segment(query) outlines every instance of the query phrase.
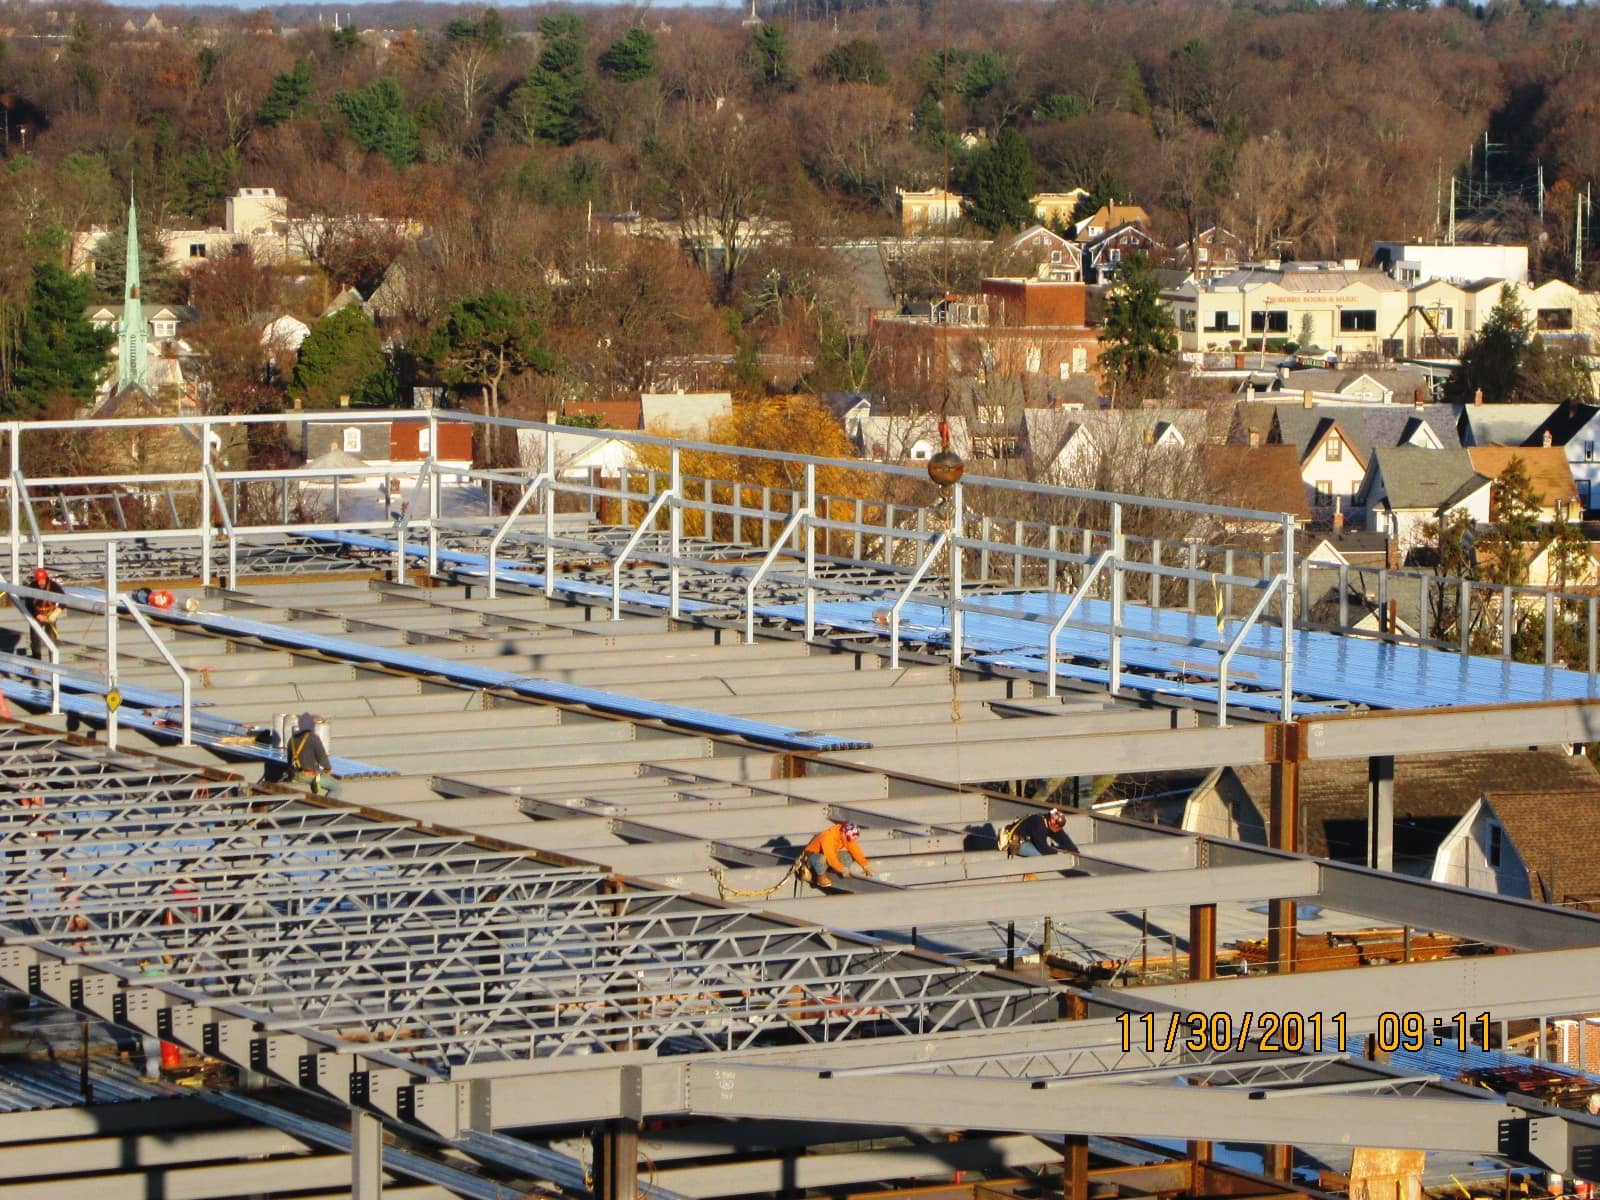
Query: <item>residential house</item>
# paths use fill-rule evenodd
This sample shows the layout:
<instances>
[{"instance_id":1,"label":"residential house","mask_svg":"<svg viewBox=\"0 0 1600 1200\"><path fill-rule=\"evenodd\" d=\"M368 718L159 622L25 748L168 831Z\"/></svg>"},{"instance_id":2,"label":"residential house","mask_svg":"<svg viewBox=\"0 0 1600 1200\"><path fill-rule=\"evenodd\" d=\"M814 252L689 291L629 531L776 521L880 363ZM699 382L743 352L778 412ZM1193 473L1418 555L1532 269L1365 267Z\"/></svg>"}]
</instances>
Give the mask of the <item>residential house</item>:
<instances>
[{"instance_id":1,"label":"residential house","mask_svg":"<svg viewBox=\"0 0 1600 1200\"><path fill-rule=\"evenodd\" d=\"M1189 354L1295 341L1303 354L1313 347L1341 359L1355 357L1378 359L1392 346L1390 333L1401 328L1408 308L1406 287L1381 272L1319 265L1316 269L1251 267L1211 278L1200 279L1163 292L1163 299L1173 310L1181 350Z\"/></svg>"},{"instance_id":2,"label":"residential house","mask_svg":"<svg viewBox=\"0 0 1600 1200\"><path fill-rule=\"evenodd\" d=\"M1529 444L1529 439L1549 421L1558 406L1547 404L1487 404L1479 403L1458 406L1457 423L1461 444L1466 447L1494 445L1517 446Z\"/></svg>"},{"instance_id":3,"label":"residential house","mask_svg":"<svg viewBox=\"0 0 1600 1200\"><path fill-rule=\"evenodd\" d=\"M1585 757L1547 749L1519 753L1474 752L1396 757L1394 776L1394 847L1396 871L1433 878L1445 843L1486 793L1492 798L1506 791L1545 797L1550 821L1573 821L1572 838L1578 846L1595 849L1595 817L1600 814L1600 774ZM1359 759L1304 762L1299 773L1300 847L1306 853L1345 862L1365 862L1367 841L1367 763ZM1184 830L1265 844L1270 834L1271 769L1265 765L1218 769L1190 794L1181 819ZM1531 827L1525 843L1519 844L1518 853L1529 860L1543 860L1551 853L1548 837L1533 835ZM1444 861L1458 861L1452 848ZM1558 879L1555 890L1566 890Z\"/></svg>"},{"instance_id":4,"label":"residential house","mask_svg":"<svg viewBox=\"0 0 1600 1200\"><path fill-rule=\"evenodd\" d=\"M1124 257L1136 253L1151 255L1160 250L1161 245L1150 232L1139 224L1123 223L1097 236L1084 244L1084 271L1087 281L1093 284L1108 284L1117 279Z\"/></svg>"},{"instance_id":5,"label":"residential house","mask_svg":"<svg viewBox=\"0 0 1600 1200\"><path fill-rule=\"evenodd\" d=\"M1072 225L1077 206L1090 194L1087 189L1077 187L1063 193L1040 193L1032 197L1030 201L1038 221L1043 225L1052 225L1066 228Z\"/></svg>"},{"instance_id":6,"label":"residential house","mask_svg":"<svg viewBox=\"0 0 1600 1200\"><path fill-rule=\"evenodd\" d=\"M1590 588L1597 582L1597 563L1592 543L1580 542L1582 549L1570 555L1557 554L1558 546L1555 537L1545 537L1540 540L1519 545L1516 552L1523 561L1521 581L1533 587ZM1493 578L1499 576L1497 568L1502 547L1479 542L1474 549L1480 576ZM1542 620L1542 602L1535 594L1516 599L1519 610L1536 612Z\"/></svg>"},{"instance_id":7,"label":"residential house","mask_svg":"<svg viewBox=\"0 0 1600 1200\"><path fill-rule=\"evenodd\" d=\"M1190 263L1191 243L1187 240L1180 241L1172 250L1172 259L1180 267L1199 278L1225 274L1237 269L1244 258L1244 246L1242 238L1219 226L1211 226L1196 233L1192 246L1194 262Z\"/></svg>"},{"instance_id":8,"label":"residential house","mask_svg":"<svg viewBox=\"0 0 1600 1200\"><path fill-rule=\"evenodd\" d=\"M1570 401L1554 408L1541 424L1524 439L1524 444L1531 446L1555 445L1564 448L1581 509L1586 515L1600 508L1600 406Z\"/></svg>"},{"instance_id":9,"label":"residential house","mask_svg":"<svg viewBox=\"0 0 1600 1200\"><path fill-rule=\"evenodd\" d=\"M1373 367L1365 369L1310 368L1299 370L1280 370L1271 389L1300 399L1305 391L1310 391L1317 400L1335 398L1368 404L1415 404L1419 391L1425 402L1432 397L1429 375L1421 368L1407 364L1384 368ZM1453 434L1449 442L1455 444L1459 441Z\"/></svg>"},{"instance_id":10,"label":"residential house","mask_svg":"<svg viewBox=\"0 0 1600 1200\"><path fill-rule=\"evenodd\" d=\"M1024 449L1035 479L1070 486L1131 489L1137 480L1148 495L1193 493L1195 452L1206 440L1206 412L1196 409L1095 409L1029 409L1024 412Z\"/></svg>"},{"instance_id":11,"label":"residential house","mask_svg":"<svg viewBox=\"0 0 1600 1200\"><path fill-rule=\"evenodd\" d=\"M321 420L304 422L302 437L304 455L308 462L334 451L349 457L368 469L368 474L377 475L396 465L413 464L433 457L441 469L470 470L473 460L471 423L440 419L436 424L439 442L436 448L431 445L430 423L424 418L397 418L392 420Z\"/></svg>"},{"instance_id":12,"label":"residential house","mask_svg":"<svg viewBox=\"0 0 1600 1200\"><path fill-rule=\"evenodd\" d=\"M1149 215L1140 205L1120 204L1113 201L1102 206L1089 216L1078 222L1074 230L1074 238L1080 243L1086 243L1121 225L1130 224L1147 226L1151 224Z\"/></svg>"},{"instance_id":13,"label":"residential house","mask_svg":"<svg viewBox=\"0 0 1600 1200\"><path fill-rule=\"evenodd\" d=\"M1467 452L1477 473L1497 481L1514 460L1520 460L1528 474L1532 490L1541 497L1538 520L1544 524L1579 516L1577 492L1564 448L1553 446L1494 446L1470 447ZM1498 484L1490 493L1491 518L1497 501Z\"/></svg>"},{"instance_id":14,"label":"residential house","mask_svg":"<svg viewBox=\"0 0 1600 1200\"><path fill-rule=\"evenodd\" d=\"M1437 851L1431 877L1436 881L1478 888L1549 904L1591 904L1600 897L1600 838L1592 817L1597 797L1593 786L1574 787L1569 790L1531 790L1523 781L1504 781L1502 790L1486 791L1448 833Z\"/></svg>"},{"instance_id":15,"label":"residential house","mask_svg":"<svg viewBox=\"0 0 1600 1200\"><path fill-rule=\"evenodd\" d=\"M308 324L289 313L281 313L266 322L261 332L260 344L276 353L297 353L310 331Z\"/></svg>"},{"instance_id":16,"label":"residential house","mask_svg":"<svg viewBox=\"0 0 1600 1200\"><path fill-rule=\"evenodd\" d=\"M1425 525L1453 512L1465 512L1474 524L1488 523L1491 479L1478 471L1466 450L1434 450L1409 445L1376 449L1356 497L1356 505L1366 510L1368 529L1386 533L1396 541L1402 555L1427 540L1423 530Z\"/></svg>"},{"instance_id":17,"label":"residential house","mask_svg":"<svg viewBox=\"0 0 1600 1200\"><path fill-rule=\"evenodd\" d=\"M858 423L856 449L861 458L872 461L924 463L939 451L942 443L939 429L941 417L936 413L922 412L907 414L871 414L863 416ZM942 418L948 423L952 448L963 457L971 456L972 448L966 420L957 414Z\"/></svg>"},{"instance_id":18,"label":"residential house","mask_svg":"<svg viewBox=\"0 0 1600 1200\"><path fill-rule=\"evenodd\" d=\"M669 393L640 393L640 405L644 428L653 433L668 433L693 440L703 440L708 436L712 421L730 416L732 412L732 395L727 392L690 393L678 391Z\"/></svg>"},{"instance_id":19,"label":"residential house","mask_svg":"<svg viewBox=\"0 0 1600 1200\"><path fill-rule=\"evenodd\" d=\"M1083 252L1076 243L1043 226L1035 225L1013 236L1000 247L1000 260L1006 272L1057 282L1081 282L1083 278Z\"/></svg>"},{"instance_id":20,"label":"residential house","mask_svg":"<svg viewBox=\"0 0 1600 1200\"><path fill-rule=\"evenodd\" d=\"M895 192L902 233L910 234L957 223L963 217L965 201L961 195L938 188L920 191L897 188Z\"/></svg>"}]
</instances>

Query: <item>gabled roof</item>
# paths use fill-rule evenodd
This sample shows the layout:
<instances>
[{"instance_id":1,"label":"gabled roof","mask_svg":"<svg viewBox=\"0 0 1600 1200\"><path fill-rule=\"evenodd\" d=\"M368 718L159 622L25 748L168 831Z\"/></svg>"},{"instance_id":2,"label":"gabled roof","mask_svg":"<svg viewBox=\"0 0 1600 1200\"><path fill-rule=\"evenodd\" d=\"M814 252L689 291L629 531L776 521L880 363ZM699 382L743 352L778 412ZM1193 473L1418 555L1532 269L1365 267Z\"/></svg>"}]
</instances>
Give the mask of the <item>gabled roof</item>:
<instances>
[{"instance_id":1,"label":"gabled roof","mask_svg":"<svg viewBox=\"0 0 1600 1200\"><path fill-rule=\"evenodd\" d=\"M1527 470L1533 489L1543 497L1543 506L1554 507L1562 503L1576 504L1578 497L1570 466L1563 448L1555 446L1493 446L1471 447L1467 452L1475 469L1491 479L1498 479L1514 459L1521 459Z\"/></svg>"},{"instance_id":2,"label":"gabled roof","mask_svg":"<svg viewBox=\"0 0 1600 1200\"><path fill-rule=\"evenodd\" d=\"M1338 406L1314 406L1307 408L1302 405L1283 404L1270 406L1276 410L1277 440L1294 448L1301 463L1335 428L1341 433L1347 446L1364 465L1370 461L1373 448L1364 428L1355 418L1359 410Z\"/></svg>"},{"instance_id":3,"label":"gabled roof","mask_svg":"<svg viewBox=\"0 0 1600 1200\"><path fill-rule=\"evenodd\" d=\"M1477 470L1467 452L1462 450L1428 450L1407 445L1377 449L1369 473L1369 483L1375 471L1381 477L1390 508L1433 511L1453 506L1492 481Z\"/></svg>"},{"instance_id":4,"label":"gabled roof","mask_svg":"<svg viewBox=\"0 0 1600 1200\"><path fill-rule=\"evenodd\" d=\"M1600 824L1595 820L1600 798L1600 787L1593 784L1568 790L1526 790L1526 781L1506 781L1520 790L1487 791L1484 798L1505 829L1528 871L1532 898L1539 902L1560 904L1569 900L1600 895Z\"/></svg>"},{"instance_id":5,"label":"gabled roof","mask_svg":"<svg viewBox=\"0 0 1600 1200\"><path fill-rule=\"evenodd\" d=\"M1486 791L1493 795L1502 790L1558 795L1580 793L1585 797L1583 810L1567 809L1569 819L1582 825L1573 840L1590 846L1595 816L1600 816L1600 775L1586 758L1541 750L1526 752L1473 752L1401 757L1396 760L1394 782L1396 853L1406 857L1432 856L1440 840ZM1302 764L1299 779L1303 850L1309 854L1360 861L1365 855L1367 766L1362 759L1316 760ZM1268 825L1271 769L1265 765L1234 768L1232 772ZM1517 832L1501 813L1514 841L1523 849Z\"/></svg>"},{"instance_id":6,"label":"gabled roof","mask_svg":"<svg viewBox=\"0 0 1600 1200\"><path fill-rule=\"evenodd\" d=\"M1570 400L1555 407L1546 420L1530 433L1524 444L1531 446L1542 446L1545 433L1550 434L1550 444L1554 446L1564 446L1575 436L1585 429L1600 411L1600 406Z\"/></svg>"},{"instance_id":7,"label":"gabled roof","mask_svg":"<svg viewBox=\"0 0 1600 1200\"><path fill-rule=\"evenodd\" d=\"M1557 406L1548 404L1486 404L1462 404L1459 426L1462 444L1519 446L1527 444L1532 434L1549 420Z\"/></svg>"},{"instance_id":8,"label":"gabled roof","mask_svg":"<svg viewBox=\"0 0 1600 1200\"><path fill-rule=\"evenodd\" d=\"M1126 224L1149 224L1149 215L1141 206L1117 204L1106 204L1076 225L1075 233L1082 241L1089 229L1107 229Z\"/></svg>"},{"instance_id":9,"label":"gabled roof","mask_svg":"<svg viewBox=\"0 0 1600 1200\"><path fill-rule=\"evenodd\" d=\"M1142 225L1130 222L1125 222L1089 240L1085 245L1085 249L1092 254L1114 239L1130 234L1149 245L1154 246L1159 245L1155 237Z\"/></svg>"},{"instance_id":10,"label":"gabled roof","mask_svg":"<svg viewBox=\"0 0 1600 1200\"><path fill-rule=\"evenodd\" d=\"M1232 444L1204 444L1199 449L1199 461L1205 477L1208 498L1219 504L1288 514L1300 521L1309 521L1312 516L1297 454L1292 446L1281 444L1252 446Z\"/></svg>"}]
</instances>

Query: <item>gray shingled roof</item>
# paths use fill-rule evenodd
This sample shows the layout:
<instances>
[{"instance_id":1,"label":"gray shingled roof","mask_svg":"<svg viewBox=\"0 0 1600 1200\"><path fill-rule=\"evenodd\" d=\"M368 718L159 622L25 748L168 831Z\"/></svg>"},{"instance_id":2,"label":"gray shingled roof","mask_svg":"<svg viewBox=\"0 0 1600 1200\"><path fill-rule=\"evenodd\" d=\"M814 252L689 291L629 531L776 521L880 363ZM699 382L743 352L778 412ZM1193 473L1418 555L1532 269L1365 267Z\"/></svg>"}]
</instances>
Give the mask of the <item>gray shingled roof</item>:
<instances>
[{"instance_id":1,"label":"gray shingled roof","mask_svg":"<svg viewBox=\"0 0 1600 1200\"><path fill-rule=\"evenodd\" d=\"M1410 445L1419 424L1427 424L1444 450L1458 450L1462 447L1457 434L1453 407L1446 405L1392 405L1314 405L1309 409L1299 405L1277 405L1279 436L1282 441L1296 446L1302 460L1336 421L1347 441L1363 461L1369 461L1374 449Z\"/></svg>"},{"instance_id":2,"label":"gray shingled roof","mask_svg":"<svg viewBox=\"0 0 1600 1200\"><path fill-rule=\"evenodd\" d=\"M1550 418L1558 405L1517 403L1513 404L1474 404L1461 406L1460 439L1463 445L1525 445L1532 434Z\"/></svg>"},{"instance_id":3,"label":"gray shingled roof","mask_svg":"<svg viewBox=\"0 0 1600 1200\"><path fill-rule=\"evenodd\" d=\"M1381 475L1390 508L1434 510L1451 504L1490 481L1475 470L1466 450L1431 450L1408 446L1384 447L1377 451L1374 469Z\"/></svg>"}]
</instances>

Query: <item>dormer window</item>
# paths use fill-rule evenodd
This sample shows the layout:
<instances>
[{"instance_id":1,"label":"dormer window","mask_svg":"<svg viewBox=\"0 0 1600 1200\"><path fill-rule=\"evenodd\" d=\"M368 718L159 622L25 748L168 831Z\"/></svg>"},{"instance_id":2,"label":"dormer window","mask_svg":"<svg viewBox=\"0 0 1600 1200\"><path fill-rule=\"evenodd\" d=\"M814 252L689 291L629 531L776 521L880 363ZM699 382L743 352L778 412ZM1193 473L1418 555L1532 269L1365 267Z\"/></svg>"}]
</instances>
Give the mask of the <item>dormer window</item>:
<instances>
[{"instance_id":1,"label":"dormer window","mask_svg":"<svg viewBox=\"0 0 1600 1200\"><path fill-rule=\"evenodd\" d=\"M1327 461L1341 461L1343 456L1343 445L1342 438L1336 434L1329 434L1325 444L1325 457Z\"/></svg>"},{"instance_id":2,"label":"dormer window","mask_svg":"<svg viewBox=\"0 0 1600 1200\"><path fill-rule=\"evenodd\" d=\"M176 329L176 322L172 320L157 320L151 322L152 337L160 339L175 337Z\"/></svg>"},{"instance_id":3,"label":"dormer window","mask_svg":"<svg viewBox=\"0 0 1600 1200\"><path fill-rule=\"evenodd\" d=\"M343 449L345 453L359 454L361 450L361 432L359 427L346 427L343 431Z\"/></svg>"}]
</instances>

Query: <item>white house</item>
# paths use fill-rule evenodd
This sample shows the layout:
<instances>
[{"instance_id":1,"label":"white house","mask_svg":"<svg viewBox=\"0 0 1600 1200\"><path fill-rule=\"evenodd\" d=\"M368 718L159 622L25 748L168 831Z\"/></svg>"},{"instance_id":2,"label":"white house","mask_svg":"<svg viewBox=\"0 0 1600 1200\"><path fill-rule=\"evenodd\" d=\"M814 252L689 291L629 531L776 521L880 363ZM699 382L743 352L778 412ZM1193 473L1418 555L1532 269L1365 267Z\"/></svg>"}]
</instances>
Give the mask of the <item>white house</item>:
<instances>
[{"instance_id":1,"label":"white house","mask_svg":"<svg viewBox=\"0 0 1600 1200\"><path fill-rule=\"evenodd\" d=\"M1399 544L1402 554L1427 540L1422 528L1445 514L1464 511L1475 524L1488 523L1492 479L1479 473L1465 450L1432 450L1409 445L1376 449L1356 497L1357 505L1367 510L1367 529L1388 534Z\"/></svg>"},{"instance_id":2,"label":"white house","mask_svg":"<svg viewBox=\"0 0 1600 1200\"><path fill-rule=\"evenodd\" d=\"M1527 867L1488 797L1484 796L1472 805L1445 837L1437 851L1431 873L1432 880L1522 898L1531 898L1530 878Z\"/></svg>"},{"instance_id":3,"label":"white house","mask_svg":"<svg viewBox=\"0 0 1600 1200\"><path fill-rule=\"evenodd\" d=\"M308 325L291 314L284 313L274 318L263 327L259 344L277 351L297 352L311 330Z\"/></svg>"}]
</instances>

